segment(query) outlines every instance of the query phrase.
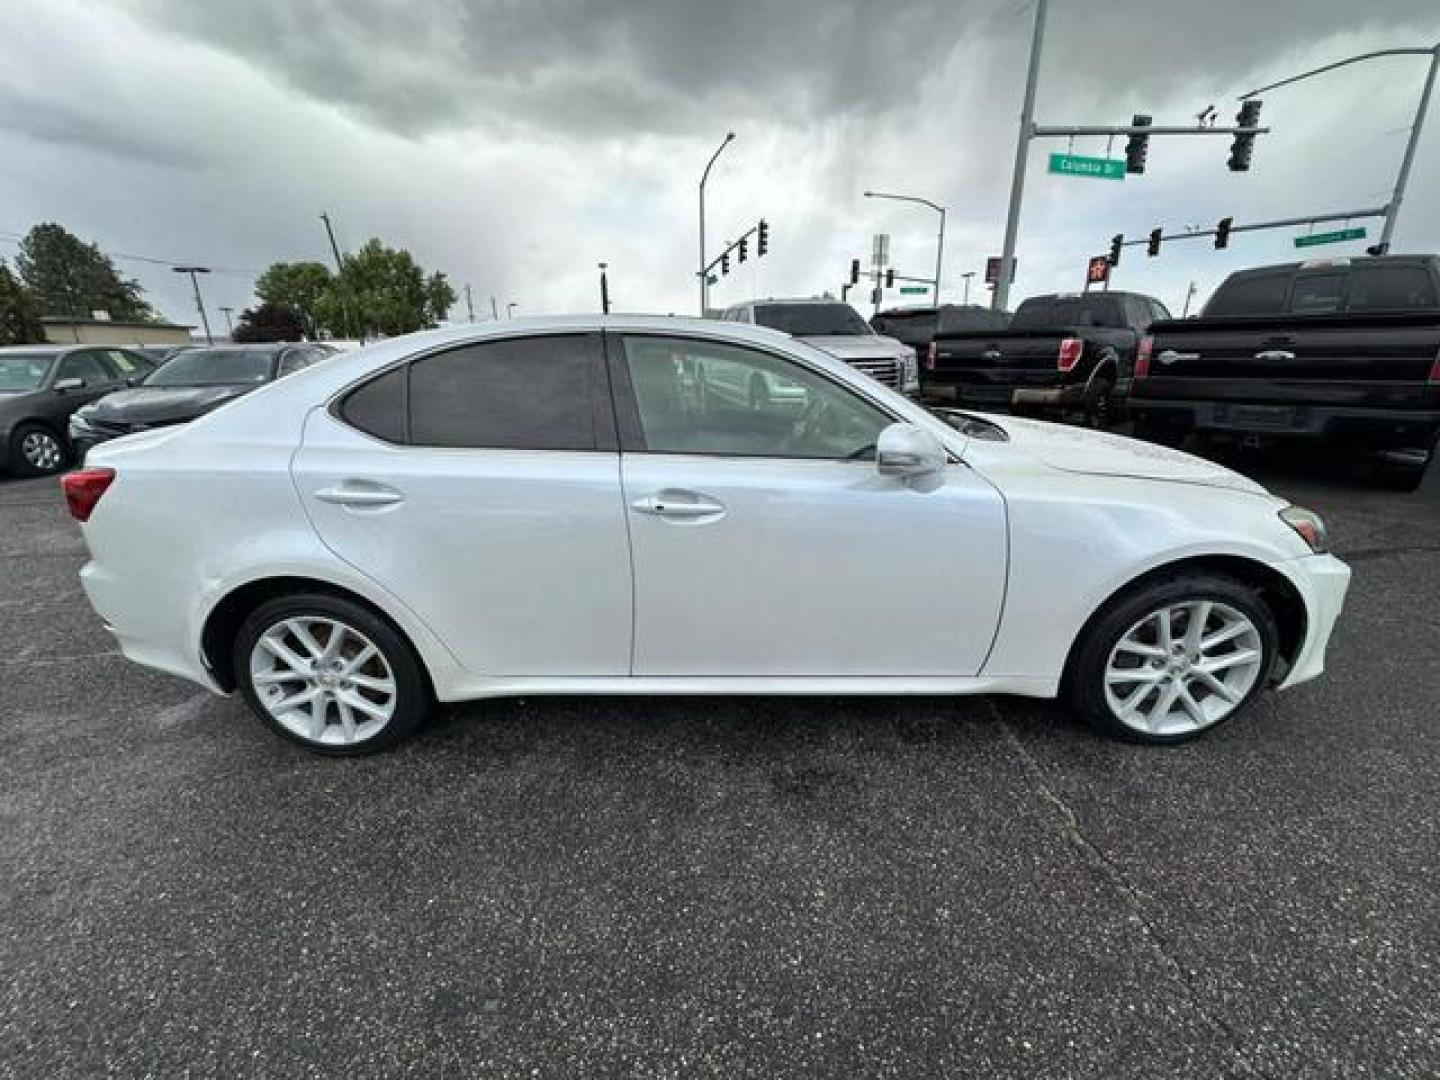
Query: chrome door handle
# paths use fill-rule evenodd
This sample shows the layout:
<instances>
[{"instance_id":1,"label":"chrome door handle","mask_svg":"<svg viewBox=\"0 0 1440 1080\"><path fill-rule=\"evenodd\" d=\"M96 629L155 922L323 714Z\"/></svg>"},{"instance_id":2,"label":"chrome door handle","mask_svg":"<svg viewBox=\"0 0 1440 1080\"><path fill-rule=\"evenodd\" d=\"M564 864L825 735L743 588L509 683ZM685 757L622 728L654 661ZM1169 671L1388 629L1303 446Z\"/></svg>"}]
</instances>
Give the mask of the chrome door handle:
<instances>
[{"instance_id":1,"label":"chrome door handle","mask_svg":"<svg viewBox=\"0 0 1440 1080\"><path fill-rule=\"evenodd\" d=\"M1200 359L1200 354L1196 352L1182 352L1171 349L1165 349L1159 353L1156 358L1160 364L1169 364L1184 360L1188 361Z\"/></svg>"},{"instance_id":2,"label":"chrome door handle","mask_svg":"<svg viewBox=\"0 0 1440 1080\"><path fill-rule=\"evenodd\" d=\"M315 498L321 501L344 506L363 507L377 507L396 504L404 500L401 493L393 489L379 485L353 486L343 484L315 491Z\"/></svg>"},{"instance_id":3,"label":"chrome door handle","mask_svg":"<svg viewBox=\"0 0 1440 1080\"><path fill-rule=\"evenodd\" d=\"M1276 350L1264 350L1255 354L1254 358L1258 360L1271 361L1287 361L1296 359L1295 353L1285 350Z\"/></svg>"},{"instance_id":4,"label":"chrome door handle","mask_svg":"<svg viewBox=\"0 0 1440 1080\"><path fill-rule=\"evenodd\" d=\"M669 518L691 518L723 514L725 507L717 502L693 495L668 495L663 493L636 499L631 504L632 509L642 513Z\"/></svg>"}]
</instances>

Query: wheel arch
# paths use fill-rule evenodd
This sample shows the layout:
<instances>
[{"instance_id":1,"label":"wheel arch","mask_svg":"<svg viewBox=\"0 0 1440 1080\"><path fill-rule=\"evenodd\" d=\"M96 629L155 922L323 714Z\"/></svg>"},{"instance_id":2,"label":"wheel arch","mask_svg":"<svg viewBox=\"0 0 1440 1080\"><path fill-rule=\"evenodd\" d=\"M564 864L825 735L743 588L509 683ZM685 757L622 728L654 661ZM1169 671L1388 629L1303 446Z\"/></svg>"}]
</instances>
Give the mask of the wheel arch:
<instances>
[{"instance_id":1,"label":"wheel arch","mask_svg":"<svg viewBox=\"0 0 1440 1080\"><path fill-rule=\"evenodd\" d=\"M235 691L237 684L233 663L232 648L235 638L248 615L265 602L282 596L305 592L326 594L357 604L388 624L405 642L416 656L434 697L434 679L424 651L400 621L368 597L331 581L300 575L286 575L254 579L238 586L221 598L208 612L201 633L201 648L203 661L219 687L227 692Z\"/></svg>"},{"instance_id":2,"label":"wheel arch","mask_svg":"<svg viewBox=\"0 0 1440 1080\"><path fill-rule=\"evenodd\" d=\"M1304 600L1298 588L1285 574L1261 561L1244 556L1224 554L1192 556L1167 562L1147 570L1114 589L1091 613L1073 639L1068 650L1061 680L1062 686L1068 684L1076 654L1093 625L1116 604L1133 592L1155 580L1184 572L1209 571L1233 578L1255 589L1274 616L1279 637L1279 662L1271 676L1271 685L1281 684L1303 647L1308 629L1308 616Z\"/></svg>"}]
</instances>

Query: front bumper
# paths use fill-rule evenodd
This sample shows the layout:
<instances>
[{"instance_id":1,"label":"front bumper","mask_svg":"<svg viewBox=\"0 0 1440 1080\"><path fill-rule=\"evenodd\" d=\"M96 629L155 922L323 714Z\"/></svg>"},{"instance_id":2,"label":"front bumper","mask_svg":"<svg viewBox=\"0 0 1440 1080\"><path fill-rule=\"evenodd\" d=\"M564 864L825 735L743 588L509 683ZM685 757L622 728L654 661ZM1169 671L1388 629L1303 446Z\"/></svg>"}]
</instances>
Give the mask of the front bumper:
<instances>
[{"instance_id":1,"label":"front bumper","mask_svg":"<svg viewBox=\"0 0 1440 1080\"><path fill-rule=\"evenodd\" d=\"M1326 650L1336 621L1342 610L1351 578L1350 567L1332 554L1305 556L1276 566L1297 588L1305 605L1307 617L1306 633L1300 648L1279 688L1284 689L1315 678L1323 673Z\"/></svg>"}]
</instances>

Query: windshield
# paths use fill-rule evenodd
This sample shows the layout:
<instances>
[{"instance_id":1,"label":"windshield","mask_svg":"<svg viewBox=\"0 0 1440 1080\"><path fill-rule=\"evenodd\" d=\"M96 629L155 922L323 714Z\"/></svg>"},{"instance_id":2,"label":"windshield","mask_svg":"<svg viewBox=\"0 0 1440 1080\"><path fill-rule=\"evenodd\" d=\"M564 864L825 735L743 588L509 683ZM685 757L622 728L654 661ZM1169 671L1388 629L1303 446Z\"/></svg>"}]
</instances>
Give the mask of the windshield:
<instances>
[{"instance_id":1,"label":"windshield","mask_svg":"<svg viewBox=\"0 0 1440 1080\"><path fill-rule=\"evenodd\" d=\"M185 387L254 384L268 381L274 353L266 350L210 349L194 349L179 353L143 381L149 386Z\"/></svg>"},{"instance_id":2,"label":"windshield","mask_svg":"<svg viewBox=\"0 0 1440 1080\"><path fill-rule=\"evenodd\" d=\"M844 303L815 303L811 304L776 304L756 306L754 320L759 325L785 332L797 337L824 336L869 336L872 332L870 328L854 309Z\"/></svg>"},{"instance_id":3,"label":"windshield","mask_svg":"<svg viewBox=\"0 0 1440 1080\"><path fill-rule=\"evenodd\" d=\"M17 391L38 389L53 361L53 355L42 353L12 353L0 355L0 391Z\"/></svg>"}]
</instances>

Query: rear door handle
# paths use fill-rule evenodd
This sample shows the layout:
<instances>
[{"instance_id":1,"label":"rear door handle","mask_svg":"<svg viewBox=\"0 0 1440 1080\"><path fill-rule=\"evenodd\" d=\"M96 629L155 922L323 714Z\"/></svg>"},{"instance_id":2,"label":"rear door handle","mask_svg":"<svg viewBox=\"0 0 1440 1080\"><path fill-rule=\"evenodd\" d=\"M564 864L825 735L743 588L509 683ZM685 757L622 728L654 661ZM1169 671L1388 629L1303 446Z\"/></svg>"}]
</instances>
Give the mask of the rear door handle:
<instances>
[{"instance_id":1,"label":"rear door handle","mask_svg":"<svg viewBox=\"0 0 1440 1080\"><path fill-rule=\"evenodd\" d=\"M1296 358L1295 353L1285 350L1272 349L1258 352L1255 355L1255 359L1265 361L1290 361Z\"/></svg>"},{"instance_id":2,"label":"rear door handle","mask_svg":"<svg viewBox=\"0 0 1440 1080\"><path fill-rule=\"evenodd\" d=\"M315 499L325 502L350 507L365 508L392 505L403 501L403 496L399 491L384 485L372 482L345 481L339 485L322 489L315 492Z\"/></svg>"},{"instance_id":3,"label":"rear door handle","mask_svg":"<svg viewBox=\"0 0 1440 1080\"><path fill-rule=\"evenodd\" d=\"M689 519L722 515L725 511L725 505L693 492L673 491L663 491L634 500L631 504L632 509L638 512L671 519Z\"/></svg>"}]
</instances>

